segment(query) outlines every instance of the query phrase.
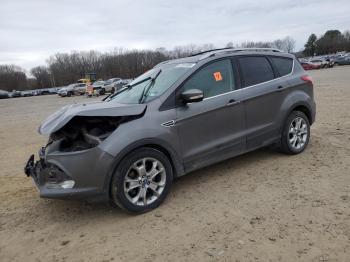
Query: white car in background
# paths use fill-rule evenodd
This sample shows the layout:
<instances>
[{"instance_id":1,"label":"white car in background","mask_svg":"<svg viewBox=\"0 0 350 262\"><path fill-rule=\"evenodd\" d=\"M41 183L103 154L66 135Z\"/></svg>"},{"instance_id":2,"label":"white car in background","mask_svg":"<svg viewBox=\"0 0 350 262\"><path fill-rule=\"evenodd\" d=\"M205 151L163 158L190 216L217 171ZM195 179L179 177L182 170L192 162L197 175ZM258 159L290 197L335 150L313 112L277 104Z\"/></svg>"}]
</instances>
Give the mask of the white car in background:
<instances>
[{"instance_id":1,"label":"white car in background","mask_svg":"<svg viewBox=\"0 0 350 262\"><path fill-rule=\"evenodd\" d=\"M73 95L84 95L86 91L86 84L84 83L73 83L75 84L71 84L58 90L57 93L59 96L64 97L66 96L69 97Z\"/></svg>"},{"instance_id":2,"label":"white car in background","mask_svg":"<svg viewBox=\"0 0 350 262\"><path fill-rule=\"evenodd\" d=\"M330 63L331 62L324 59L319 58L315 59L316 58L312 59L308 62L310 62L316 65L319 65L321 68L332 67Z\"/></svg>"},{"instance_id":3,"label":"white car in background","mask_svg":"<svg viewBox=\"0 0 350 262\"><path fill-rule=\"evenodd\" d=\"M116 90L115 86L117 82L118 83L121 79L122 78L112 78L108 80L107 79L104 83L104 86L102 88L104 91L104 93L114 93L115 89Z\"/></svg>"},{"instance_id":4,"label":"white car in background","mask_svg":"<svg viewBox=\"0 0 350 262\"><path fill-rule=\"evenodd\" d=\"M118 91L119 90L124 86L128 84L133 80L131 79L120 79L119 81L115 83L115 91Z\"/></svg>"}]
</instances>

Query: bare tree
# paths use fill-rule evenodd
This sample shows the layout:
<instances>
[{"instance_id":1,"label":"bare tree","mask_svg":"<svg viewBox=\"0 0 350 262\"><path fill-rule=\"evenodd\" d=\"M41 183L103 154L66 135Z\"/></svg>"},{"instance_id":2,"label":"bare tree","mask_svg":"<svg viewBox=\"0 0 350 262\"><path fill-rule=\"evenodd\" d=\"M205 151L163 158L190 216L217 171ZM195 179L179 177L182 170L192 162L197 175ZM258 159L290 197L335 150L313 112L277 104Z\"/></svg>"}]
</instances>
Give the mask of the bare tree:
<instances>
[{"instance_id":1,"label":"bare tree","mask_svg":"<svg viewBox=\"0 0 350 262\"><path fill-rule=\"evenodd\" d=\"M237 47L246 48L270 48L272 47L272 43L270 42L261 42L247 41L242 43Z\"/></svg>"},{"instance_id":2,"label":"bare tree","mask_svg":"<svg viewBox=\"0 0 350 262\"><path fill-rule=\"evenodd\" d=\"M0 65L0 89L7 90L7 91L18 90L23 90L27 89L27 80L25 72L23 69L15 65Z\"/></svg>"},{"instance_id":3,"label":"bare tree","mask_svg":"<svg viewBox=\"0 0 350 262\"><path fill-rule=\"evenodd\" d=\"M45 66L38 66L31 69L31 74L35 77L37 82L37 86L40 88L47 88L52 86L52 84L49 72L47 67Z\"/></svg>"},{"instance_id":4,"label":"bare tree","mask_svg":"<svg viewBox=\"0 0 350 262\"><path fill-rule=\"evenodd\" d=\"M80 78L84 78L86 73L95 73L98 79L103 79L115 77L132 78L150 69L158 63L171 58L164 54L165 50L159 51L141 50L128 50L116 49L110 53L100 53L95 51L79 52L74 51L69 54L65 53L58 53L48 59L49 69L53 76L58 86L75 82Z\"/></svg>"},{"instance_id":5,"label":"bare tree","mask_svg":"<svg viewBox=\"0 0 350 262\"><path fill-rule=\"evenodd\" d=\"M281 50L283 50L290 53L294 51L296 41L292 38L292 37L288 36L281 40L284 42L284 49Z\"/></svg>"}]
</instances>

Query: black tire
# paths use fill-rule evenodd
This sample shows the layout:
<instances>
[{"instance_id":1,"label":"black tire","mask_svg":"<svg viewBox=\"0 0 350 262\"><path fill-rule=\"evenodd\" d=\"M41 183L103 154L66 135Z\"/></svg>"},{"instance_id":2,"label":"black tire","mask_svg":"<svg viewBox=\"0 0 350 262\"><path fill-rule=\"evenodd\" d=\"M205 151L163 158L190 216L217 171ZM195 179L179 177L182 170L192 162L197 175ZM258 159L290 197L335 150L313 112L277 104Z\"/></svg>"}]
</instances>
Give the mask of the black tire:
<instances>
[{"instance_id":1,"label":"black tire","mask_svg":"<svg viewBox=\"0 0 350 262\"><path fill-rule=\"evenodd\" d=\"M71 95L71 92L68 92L67 95L67 97L71 97L72 93Z\"/></svg>"},{"instance_id":2,"label":"black tire","mask_svg":"<svg viewBox=\"0 0 350 262\"><path fill-rule=\"evenodd\" d=\"M168 194L170 190L172 184L173 178L173 173L171 164L168 158L161 152L155 149L151 148L144 147L132 152L125 157L121 162L117 168L114 174L111 182L110 191L111 200L113 204L118 206L123 209L132 213L143 213L149 211L158 207L164 200ZM128 172L134 163L141 161L145 158L150 158L154 159L158 161L163 165L165 172L162 176L166 178L164 187L158 198L154 200L155 201L148 204L143 205L137 205L131 202L125 192L124 187L124 182ZM146 187L147 194L151 194L154 192ZM141 190L141 186L134 190Z\"/></svg>"},{"instance_id":3,"label":"black tire","mask_svg":"<svg viewBox=\"0 0 350 262\"><path fill-rule=\"evenodd\" d=\"M100 95L104 95L105 93L105 89L103 88L101 88L100 93L99 91Z\"/></svg>"},{"instance_id":4,"label":"black tire","mask_svg":"<svg viewBox=\"0 0 350 262\"><path fill-rule=\"evenodd\" d=\"M280 148L282 152L287 154L292 155L298 154L304 151L307 146L309 142L310 136L310 125L309 121L307 117L303 112L299 111L293 111L287 118L283 127L282 135L281 140L281 144ZM297 148L292 145L290 141L291 138L290 129L291 126L293 121L297 119L298 118L304 119L303 120L306 125L307 134L306 139L302 146L299 147L301 148Z\"/></svg>"},{"instance_id":5,"label":"black tire","mask_svg":"<svg viewBox=\"0 0 350 262\"><path fill-rule=\"evenodd\" d=\"M115 89L116 88L112 87L111 92L111 94L114 94L115 93Z\"/></svg>"}]
</instances>

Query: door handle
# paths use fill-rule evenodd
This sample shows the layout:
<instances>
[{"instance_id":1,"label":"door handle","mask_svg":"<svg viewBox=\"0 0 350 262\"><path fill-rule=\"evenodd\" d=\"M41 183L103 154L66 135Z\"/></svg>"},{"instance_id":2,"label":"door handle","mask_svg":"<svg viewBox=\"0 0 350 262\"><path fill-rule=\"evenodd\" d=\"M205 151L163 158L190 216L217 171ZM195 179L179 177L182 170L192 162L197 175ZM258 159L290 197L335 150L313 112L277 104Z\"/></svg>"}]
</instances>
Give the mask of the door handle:
<instances>
[{"instance_id":1,"label":"door handle","mask_svg":"<svg viewBox=\"0 0 350 262\"><path fill-rule=\"evenodd\" d=\"M234 99L230 99L228 103L227 102L226 106L230 106L235 105L240 103L240 101Z\"/></svg>"}]
</instances>

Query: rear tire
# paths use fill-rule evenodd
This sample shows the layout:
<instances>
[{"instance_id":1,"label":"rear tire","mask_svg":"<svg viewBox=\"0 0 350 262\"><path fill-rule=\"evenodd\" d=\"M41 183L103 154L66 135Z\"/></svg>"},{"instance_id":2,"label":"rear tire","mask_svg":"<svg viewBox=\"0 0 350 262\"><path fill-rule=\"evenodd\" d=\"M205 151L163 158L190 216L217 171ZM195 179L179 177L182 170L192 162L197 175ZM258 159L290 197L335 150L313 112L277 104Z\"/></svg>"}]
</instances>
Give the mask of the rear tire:
<instances>
[{"instance_id":1,"label":"rear tire","mask_svg":"<svg viewBox=\"0 0 350 262\"><path fill-rule=\"evenodd\" d=\"M117 168L112 179L110 190L112 203L123 209L133 213L143 213L156 208L163 202L170 190L173 179L172 167L168 158L161 152L155 149L144 147L136 150L126 156L121 162Z\"/></svg>"},{"instance_id":2,"label":"rear tire","mask_svg":"<svg viewBox=\"0 0 350 262\"><path fill-rule=\"evenodd\" d=\"M304 151L307 146L309 142L310 136L310 125L309 121L307 117L303 112L299 111L293 111L288 117L284 125L281 140L281 152L292 155L298 154Z\"/></svg>"}]
</instances>

